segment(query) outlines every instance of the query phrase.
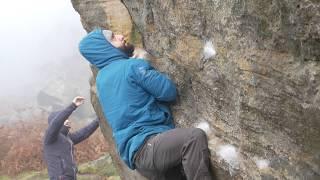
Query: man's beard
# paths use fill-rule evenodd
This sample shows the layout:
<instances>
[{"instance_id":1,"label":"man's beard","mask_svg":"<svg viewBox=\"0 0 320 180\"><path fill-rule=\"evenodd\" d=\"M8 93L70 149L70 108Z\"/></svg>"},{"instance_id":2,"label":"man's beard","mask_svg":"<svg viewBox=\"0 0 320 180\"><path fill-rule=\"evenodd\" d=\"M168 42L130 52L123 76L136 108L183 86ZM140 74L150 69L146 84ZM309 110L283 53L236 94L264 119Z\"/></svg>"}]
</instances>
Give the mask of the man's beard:
<instances>
[{"instance_id":1,"label":"man's beard","mask_svg":"<svg viewBox=\"0 0 320 180\"><path fill-rule=\"evenodd\" d=\"M132 57L133 56L134 48L135 48L132 44L128 43L126 43L123 49L122 49L124 53L126 53L128 57Z\"/></svg>"}]
</instances>

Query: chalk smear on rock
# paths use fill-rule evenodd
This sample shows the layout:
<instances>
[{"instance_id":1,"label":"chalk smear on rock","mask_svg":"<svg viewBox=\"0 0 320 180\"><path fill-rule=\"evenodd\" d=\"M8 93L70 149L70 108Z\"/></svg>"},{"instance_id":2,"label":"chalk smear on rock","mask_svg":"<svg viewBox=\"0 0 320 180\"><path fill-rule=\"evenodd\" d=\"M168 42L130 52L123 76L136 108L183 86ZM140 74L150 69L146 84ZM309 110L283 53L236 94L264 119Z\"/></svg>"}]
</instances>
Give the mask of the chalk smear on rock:
<instances>
[{"instance_id":1,"label":"chalk smear on rock","mask_svg":"<svg viewBox=\"0 0 320 180\"><path fill-rule=\"evenodd\" d=\"M256 159L255 162L257 166L260 170L265 169L267 169L268 168L270 163L269 160L265 159Z\"/></svg>"},{"instance_id":2,"label":"chalk smear on rock","mask_svg":"<svg viewBox=\"0 0 320 180\"><path fill-rule=\"evenodd\" d=\"M229 166L229 171L231 175L233 174L234 170L239 169L239 164L240 164L237 150L236 149L233 145L228 144L226 145L222 145L218 147L218 151L217 152L218 156L222 158Z\"/></svg>"},{"instance_id":3,"label":"chalk smear on rock","mask_svg":"<svg viewBox=\"0 0 320 180\"><path fill-rule=\"evenodd\" d=\"M214 45L212 40L208 40L210 41L206 41L204 47L203 52L203 56L204 60L209 60L207 59L213 58L215 57L217 53Z\"/></svg>"},{"instance_id":4,"label":"chalk smear on rock","mask_svg":"<svg viewBox=\"0 0 320 180\"><path fill-rule=\"evenodd\" d=\"M208 122L206 121L202 121L196 125L196 128L199 128L203 130L206 134L208 137L210 135L212 131Z\"/></svg>"}]
</instances>

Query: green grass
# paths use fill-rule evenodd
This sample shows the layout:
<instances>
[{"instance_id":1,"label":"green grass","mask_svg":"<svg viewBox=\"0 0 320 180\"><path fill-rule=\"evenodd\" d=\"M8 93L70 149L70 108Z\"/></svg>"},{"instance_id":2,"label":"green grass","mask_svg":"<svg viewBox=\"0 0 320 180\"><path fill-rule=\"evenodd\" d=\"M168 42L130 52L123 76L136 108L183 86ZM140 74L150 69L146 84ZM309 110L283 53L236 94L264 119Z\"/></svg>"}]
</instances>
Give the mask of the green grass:
<instances>
[{"instance_id":1,"label":"green grass","mask_svg":"<svg viewBox=\"0 0 320 180\"><path fill-rule=\"evenodd\" d=\"M25 172L21 174L19 174L16 178L16 179L23 180L46 180L48 179L48 175L46 171L40 171L42 172L35 171L31 171L29 172Z\"/></svg>"},{"instance_id":2,"label":"green grass","mask_svg":"<svg viewBox=\"0 0 320 180\"><path fill-rule=\"evenodd\" d=\"M80 174L94 174L102 176L117 176L118 174L118 173L115 167L112 162L112 160L109 154L106 154L106 155L94 161L89 162L81 165L78 167L79 173Z\"/></svg>"},{"instance_id":3,"label":"green grass","mask_svg":"<svg viewBox=\"0 0 320 180\"><path fill-rule=\"evenodd\" d=\"M10 177L1 175L0 178L0 180L10 180Z\"/></svg>"},{"instance_id":4,"label":"green grass","mask_svg":"<svg viewBox=\"0 0 320 180\"><path fill-rule=\"evenodd\" d=\"M105 154L105 155L96 160L85 163L78 166L78 170L79 170L77 177L78 180L88 180L105 179L107 178L111 180L120 180L120 175L119 177L118 172L113 164L112 160L109 154ZM24 172L14 177L10 177L5 175L0 175L0 180L48 180L48 175L47 170L42 170L44 171L36 171Z\"/></svg>"}]
</instances>

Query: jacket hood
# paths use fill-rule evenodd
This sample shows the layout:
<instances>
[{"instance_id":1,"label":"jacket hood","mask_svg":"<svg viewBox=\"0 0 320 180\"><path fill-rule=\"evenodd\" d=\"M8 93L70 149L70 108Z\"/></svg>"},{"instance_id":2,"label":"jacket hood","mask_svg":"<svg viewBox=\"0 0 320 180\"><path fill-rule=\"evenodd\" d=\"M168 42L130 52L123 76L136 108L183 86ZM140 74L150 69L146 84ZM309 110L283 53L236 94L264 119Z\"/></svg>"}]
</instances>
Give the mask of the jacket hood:
<instances>
[{"instance_id":1,"label":"jacket hood","mask_svg":"<svg viewBox=\"0 0 320 180\"><path fill-rule=\"evenodd\" d=\"M126 59L130 58L123 52L119 49L115 47L107 40L106 39L103 34L102 29L99 28L94 30L88 34L80 41L79 46L79 50L82 55L93 65L100 69L101 69L109 64L114 61Z\"/></svg>"}]
</instances>

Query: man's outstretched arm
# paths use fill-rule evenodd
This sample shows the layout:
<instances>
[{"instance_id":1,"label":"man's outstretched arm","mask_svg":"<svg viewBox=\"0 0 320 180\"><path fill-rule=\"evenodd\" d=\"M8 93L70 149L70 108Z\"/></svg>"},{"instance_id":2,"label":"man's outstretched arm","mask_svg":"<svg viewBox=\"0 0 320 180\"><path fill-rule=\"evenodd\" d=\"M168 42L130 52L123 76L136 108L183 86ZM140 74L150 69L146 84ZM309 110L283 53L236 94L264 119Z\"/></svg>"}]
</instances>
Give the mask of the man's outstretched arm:
<instances>
[{"instance_id":1,"label":"man's outstretched arm","mask_svg":"<svg viewBox=\"0 0 320 180\"><path fill-rule=\"evenodd\" d=\"M73 100L71 105L70 105L65 109L61 111L57 112L57 113L53 118L49 124L49 125L44 138L44 143L47 144L53 143L57 138L59 134L61 128L64 124L64 123L72 113L77 107L84 103L84 98L80 96L76 96Z\"/></svg>"},{"instance_id":2,"label":"man's outstretched arm","mask_svg":"<svg viewBox=\"0 0 320 180\"><path fill-rule=\"evenodd\" d=\"M91 123L77 131L73 133L69 134L70 137L74 144L77 144L89 137L99 126L99 121L100 120L96 119L91 122Z\"/></svg>"}]
</instances>

